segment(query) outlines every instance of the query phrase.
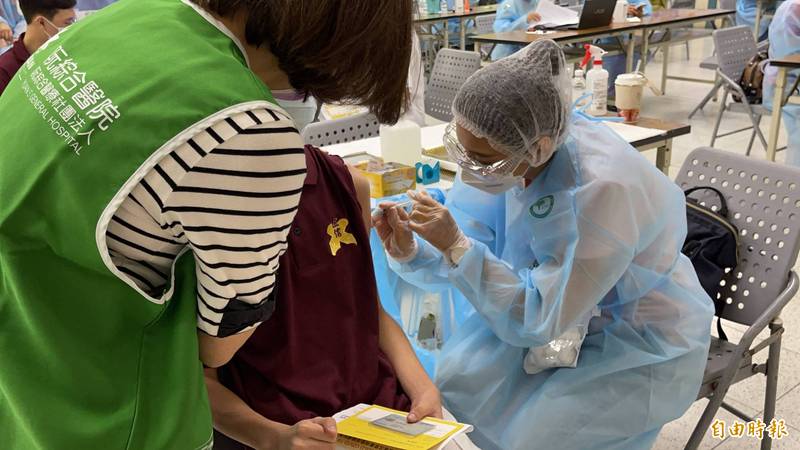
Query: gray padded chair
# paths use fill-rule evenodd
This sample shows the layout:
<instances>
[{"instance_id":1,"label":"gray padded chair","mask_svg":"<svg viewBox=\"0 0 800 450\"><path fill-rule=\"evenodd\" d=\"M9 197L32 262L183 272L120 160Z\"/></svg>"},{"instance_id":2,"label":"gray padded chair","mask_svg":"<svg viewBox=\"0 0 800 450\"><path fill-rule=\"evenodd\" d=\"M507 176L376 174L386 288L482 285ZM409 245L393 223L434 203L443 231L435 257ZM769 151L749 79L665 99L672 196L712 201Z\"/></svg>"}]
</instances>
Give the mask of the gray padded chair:
<instances>
[{"instance_id":1,"label":"gray padded chair","mask_svg":"<svg viewBox=\"0 0 800 450\"><path fill-rule=\"evenodd\" d=\"M371 137L379 136L379 129L380 125L376 117L370 113L363 113L354 116L336 120L323 121L310 124L303 130L302 134L305 144L311 145L319 147L365 139Z\"/></svg>"},{"instance_id":2,"label":"gray padded chair","mask_svg":"<svg viewBox=\"0 0 800 450\"><path fill-rule=\"evenodd\" d=\"M475 27L474 34L478 35L494 33L494 23L496 18L496 14L492 14L475 17ZM491 60L491 53L495 50L496 44L489 45L487 44L478 44L474 44L479 47L480 53L483 60Z\"/></svg>"},{"instance_id":3,"label":"gray padded chair","mask_svg":"<svg viewBox=\"0 0 800 450\"><path fill-rule=\"evenodd\" d=\"M731 222L739 229L739 265L725 275L717 298L726 300L720 317L749 327L737 344L712 337L708 361L698 398L710 399L685 449L697 449L720 407L748 422L753 419L723 401L731 385L758 374L765 374L766 380L764 414L762 419L767 425L774 418L782 334L784 330L779 314L798 291L800 282L793 268L800 250L800 169L771 162L752 159L729 152L708 148L698 148L689 154L676 180L683 190L697 186L711 186L722 192L726 199ZM709 208L718 209L718 201L714 193L701 191L691 195ZM754 365L752 355L769 348L767 363ZM771 441L766 433L760 447L764 450L771 449ZM769 336L756 342L758 335L769 326Z\"/></svg>"},{"instance_id":4,"label":"gray padded chair","mask_svg":"<svg viewBox=\"0 0 800 450\"><path fill-rule=\"evenodd\" d=\"M753 129L747 149L747 156L750 154L756 135L766 151L767 142L759 127L760 122L764 116L768 116L772 113L761 105L752 105L745 99L740 103L732 102L728 104L727 99L732 92L738 93L742 98L745 94L738 83L748 62L757 52L757 45L751 29L747 26L739 26L715 31L713 37L719 66L717 72L724 91L718 114L712 134L710 145L713 147L717 138L726 136ZM747 113L751 122L751 126L721 134L719 132L720 125L724 114L726 110Z\"/></svg>"},{"instance_id":5,"label":"gray padded chair","mask_svg":"<svg viewBox=\"0 0 800 450\"><path fill-rule=\"evenodd\" d=\"M439 120L447 122L452 121L452 104L457 92L469 76L481 68L481 58L479 53L449 49L441 49L438 54L425 92L425 109L427 114Z\"/></svg>"}]
</instances>

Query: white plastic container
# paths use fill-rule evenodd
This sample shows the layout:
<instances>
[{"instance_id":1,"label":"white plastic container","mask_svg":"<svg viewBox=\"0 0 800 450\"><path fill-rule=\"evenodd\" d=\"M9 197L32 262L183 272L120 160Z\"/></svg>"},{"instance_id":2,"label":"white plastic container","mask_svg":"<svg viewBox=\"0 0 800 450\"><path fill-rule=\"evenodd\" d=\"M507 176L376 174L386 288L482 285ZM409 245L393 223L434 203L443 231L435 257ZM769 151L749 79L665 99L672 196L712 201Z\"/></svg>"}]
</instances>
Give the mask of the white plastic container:
<instances>
[{"instance_id":1,"label":"white plastic container","mask_svg":"<svg viewBox=\"0 0 800 450\"><path fill-rule=\"evenodd\" d=\"M581 69L576 69L573 74L572 85L573 88L581 92L585 91L586 87L586 82L584 78L584 71Z\"/></svg>"},{"instance_id":2,"label":"white plastic container","mask_svg":"<svg viewBox=\"0 0 800 450\"><path fill-rule=\"evenodd\" d=\"M589 114L596 116L602 116L607 114L607 101L609 73L602 66L602 60L595 60L594 67L586 74L586 82L587 88L592 94L592 99L591 104L588 109Z\"/></svg>"},{"instance_id":3,"label":"white plastic container","mask_svg":"<svg viewBox=\"0 0 800 450\"><path fill-rule=\"evenodd\" d=\"M380 141L382 158L387 162L394 162L413 167L422 159L421 132L419 125L411 121L403 119L393 126L382 125L380 128Z\"/></svg>"},{"instance_id":4,"label":"white plastic container","mask_svg":"<svg viewBox=\"0 0 800 450\"><path fill-rule=\"evenodd\" d=\"M613 23L625 23L627 20L627 16L628 2L625 0L617 0L613 14Z\"/></svg>"},{"instance_id":5,"label":"white plastic container","mask_svg":"<svg viewBox=\"0 0 800 450\"><path fill-rule=\"evenodd\" d=\"M601 48L587 43L585 46L586 53L580 67L584 67L591 62L593 67L586 73L586 83L587 89L592 95L591 103L588 107L588 113L595 116L603 116L607 114L607 102L609 75L608 71L603 68L602 57L606 52Z\"/></svg>"}]
</instances>

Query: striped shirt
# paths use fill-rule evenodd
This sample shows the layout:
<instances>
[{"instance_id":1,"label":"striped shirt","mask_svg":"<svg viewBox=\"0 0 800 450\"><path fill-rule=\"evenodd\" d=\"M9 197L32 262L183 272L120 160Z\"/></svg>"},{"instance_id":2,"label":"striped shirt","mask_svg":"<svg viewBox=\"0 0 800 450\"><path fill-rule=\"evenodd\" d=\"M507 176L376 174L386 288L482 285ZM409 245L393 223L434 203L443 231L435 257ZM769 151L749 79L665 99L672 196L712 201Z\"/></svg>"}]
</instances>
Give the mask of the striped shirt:
<instances>
[{"instance_id":1,"label":"striped shirt","mask_svg":"<svg viewBox=\"0 0 800 450\"><path fill-rule=\"evenodd\" d=\"M276 111L264 109L238 114L202 131L162 159L132 191L116 212L107 230L107 243L113 264L144 291L159 296L169 286L172 266L178 255L188 246L193 252L197 270L198 328L210 335L223 337L252 328L265 319L271 310L270 298L275 282L279 256L286 251L288 232L297 210L306 171L303 142L291 119Z\"/></svg>"}]
</instances>

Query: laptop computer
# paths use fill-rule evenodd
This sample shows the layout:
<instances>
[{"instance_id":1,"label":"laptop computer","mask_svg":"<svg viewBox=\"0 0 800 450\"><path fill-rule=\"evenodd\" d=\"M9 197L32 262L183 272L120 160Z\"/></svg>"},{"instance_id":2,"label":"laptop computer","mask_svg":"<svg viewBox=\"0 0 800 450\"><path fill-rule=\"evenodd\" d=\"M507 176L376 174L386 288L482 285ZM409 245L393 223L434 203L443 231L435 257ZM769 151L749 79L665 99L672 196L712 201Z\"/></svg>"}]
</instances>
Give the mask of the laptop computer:
<instances>
[{"instance_id":1,"label":"laptop computer","mask_svg":"<svg viewBox=\"0 0 800 450\"><path fill-rule=\"evenodd\" d=\"M581 10L578 23L569 24L555 27L544 24L531 27L532 30L578 30L606 26L612 22L613 14L617 0L586 0Z\"/></svg>"}]
</instances>

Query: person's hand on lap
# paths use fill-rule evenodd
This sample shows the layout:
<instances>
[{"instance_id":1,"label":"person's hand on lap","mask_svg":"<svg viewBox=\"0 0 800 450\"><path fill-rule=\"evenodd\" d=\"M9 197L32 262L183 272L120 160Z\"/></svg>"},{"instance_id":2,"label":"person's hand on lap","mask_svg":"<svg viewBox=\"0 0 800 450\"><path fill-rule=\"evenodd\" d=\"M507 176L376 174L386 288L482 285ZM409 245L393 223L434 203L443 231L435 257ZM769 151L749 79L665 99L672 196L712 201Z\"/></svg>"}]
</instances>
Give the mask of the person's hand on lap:
<instances>
[{"instance_id":1,"label":"person's hand on lap","mask_svg":"<svg viewBox=\"0 0 800 450\"><path fill-rule=\"evenodd\" d=\"M427 417L432 417L441 419L443 417L442 412L441 398L438 390L432 383L428 388L412 398L412 407L407 417L408 423L415 423Z\"/></svg>"},{"instance_id":2,"label":"person's hand on lap","mask_svg":"<svg viewBox=\"0 0 800 450\"><path fill-rule=\"evenodd\" d=\"M335 450L336 446L337 434L336 423L334 419L317 417L317 418L301 421L291 427L287 427L286 431L280 435L278 449L281 450Z\"/></svg>"}]
</instances>

